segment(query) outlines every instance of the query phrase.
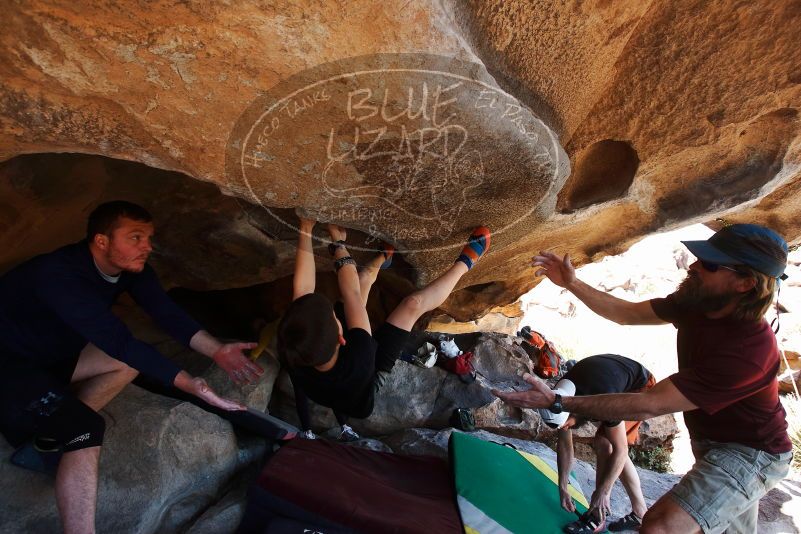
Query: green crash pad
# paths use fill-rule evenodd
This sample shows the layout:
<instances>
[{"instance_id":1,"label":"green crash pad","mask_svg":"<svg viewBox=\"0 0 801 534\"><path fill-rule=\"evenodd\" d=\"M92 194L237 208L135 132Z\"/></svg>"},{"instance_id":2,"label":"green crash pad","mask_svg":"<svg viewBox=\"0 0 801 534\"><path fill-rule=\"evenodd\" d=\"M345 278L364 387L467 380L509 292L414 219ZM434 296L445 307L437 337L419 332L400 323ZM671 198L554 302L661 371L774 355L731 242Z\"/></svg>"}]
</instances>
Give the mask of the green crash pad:
<instances>
[{"instance_id":1,"label":"green crash pad","mask_svg":"<svg viewBox=\"0 0 801 534\"><path fill-rule=\"evenodd\" d=\"M451 436L449 444L458 504L466 534L525 533L540 533L561 532L563 526L577 518L575 514L565 511L560 504L557 473L554 467L538 456L495 443L481 440L467 434L454 432ZM577 511L581 514L587 510L588 503L575 479L571 476L569 490L574 499Z\"/></svg>"}]
</instances>

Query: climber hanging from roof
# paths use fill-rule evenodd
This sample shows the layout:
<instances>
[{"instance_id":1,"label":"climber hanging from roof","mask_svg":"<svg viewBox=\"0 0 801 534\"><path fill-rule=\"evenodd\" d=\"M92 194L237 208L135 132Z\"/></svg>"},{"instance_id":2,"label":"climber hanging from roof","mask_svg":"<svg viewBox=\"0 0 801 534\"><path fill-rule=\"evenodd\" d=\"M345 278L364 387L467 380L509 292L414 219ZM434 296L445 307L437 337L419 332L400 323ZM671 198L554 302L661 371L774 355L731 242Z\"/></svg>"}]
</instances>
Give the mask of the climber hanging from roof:
<instances>
[{"instance_id":1,"label":"climber hanging from roof","mask_svg":"<svg viewBox=\"0 0 801 534\"><path fill-rule=\"evenodd\" d=\"M335 305L324 296L315 293L315 268L312 247L312 230L316 222L301 218L293 286L293 301L279 324L277 339L279 358L287 368L293 384L298 414L306 437L313 438L310 426L307 397L319 404L332 408L341 428L340 439L346 441L360 439L348 424L348 417L367 418L373 410L375 393L385 382L409 337L413 325L426 312L434 309L444 302L459 281L488 250L490 243L490 230L484 226L476 228L454 264L442 275L427 286L406 297L373 334L365 307L370 289L380 269L391 265L394 248L388 245L359 272L353 259L346 249L346 230L330 223L328 229L332 243L329 248L337 275L341 299Z\"/></svg>"}]
</instances>

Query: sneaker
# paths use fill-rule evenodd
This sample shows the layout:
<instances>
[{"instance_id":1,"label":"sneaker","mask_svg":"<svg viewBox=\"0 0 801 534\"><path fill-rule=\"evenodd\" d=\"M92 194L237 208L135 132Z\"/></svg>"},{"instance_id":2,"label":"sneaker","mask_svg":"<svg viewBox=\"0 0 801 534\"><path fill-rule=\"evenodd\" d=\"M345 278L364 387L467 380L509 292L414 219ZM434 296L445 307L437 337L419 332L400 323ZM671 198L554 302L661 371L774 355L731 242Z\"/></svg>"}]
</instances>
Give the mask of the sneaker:
<instances>
[{"instance_id":1,"label":"sneaker","mask_svg":"<svg viewBox=\"0 0 801 534\"><path fill-rule=\"evenodd\" d=\"M612 522L608 525L608 529L613 532L630 531L639 531L643 520L632 511L632 512L625 516Z\"/></svg>"},{"instance_id":2,"label":"sneaker","mask_svg":"<svg viewBox=\"0 0 801 534\"><path fill-rule=\"evenodd\" d=\"M563 527L563 531L567 534L592 534L605 532L606 528L606 521L601 520L589 511L587 511L577 520L568 524Z\"/></svg>"},{"instance_id":3,"label":"sneaker","mask_svg":"<svg viewBox=\"0 0 801 534\"><path fill-rule=\"evenodd\" d=\"M59 448L50 449L37 446L39 443L30 442L15 450L9 460L13 465L36 472L42 473L52 477L56 475L61 458L63 454Z\"/></svg>"},{"instance_id":4,"label":"sneaker","mask_svg":"<svg viewBox=\"0 0 801 534\"><path fill-rule=\"evenodd\" d=\"M341 432L338 439L341 442L352 442L357 441L362 438L348 425L346 424L341 426Z\"/></svg>"},{"instance_id":5,"label":"sneaker","mask_svg":"<svg viewBox=\"0 0 801 534\"><path fill-rule=\"evenodd\" d=\"M480 226L474 229L456 262L462 262L467 266L468 270L472 269L473 265L487 252L490 246L490 229L484 226Z\"/></svg>"},{"instance_id":6,"label":"sneaker","mask_svg":"<svg viewBox=\"0 0 801 534\"><path fill-rule=\"evenodd\" d=\"M306 430L299 433L298 436L303 439L313 440L317 439L316 436L313 431L310 430Z\"/></svg>"},{"instance_id":7,"label":"sneaker","mask_svg":"<svg viewBox=\"0 0 801 534\"><path fill-rule=\"evenodd\" d=\"M419 367L428 368L432 368L436 363L438 354L436 348L430 343L426 342L417 350L417 354L412 359L413 363Z\"/></svg>"}]
</instances>

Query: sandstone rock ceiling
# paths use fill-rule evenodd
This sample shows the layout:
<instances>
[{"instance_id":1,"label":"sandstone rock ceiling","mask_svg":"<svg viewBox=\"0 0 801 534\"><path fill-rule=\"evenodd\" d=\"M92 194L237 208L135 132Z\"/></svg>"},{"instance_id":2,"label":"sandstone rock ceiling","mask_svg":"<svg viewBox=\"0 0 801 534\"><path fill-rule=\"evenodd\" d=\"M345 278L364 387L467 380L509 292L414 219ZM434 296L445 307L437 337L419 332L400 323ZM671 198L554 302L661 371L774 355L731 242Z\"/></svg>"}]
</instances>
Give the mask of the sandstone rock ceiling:
<instances>
[{"instance_id":1,"label":"sandstone rock ceiling","mask_svg":"<svg viewBox=\"0 0 801 534\"><path fill-rule=\"evenodd\" d=\"M294 207L345 224L367 249L372 236L390 240L406 252L406 277L422 283L444 270L472 225L484 222L498 229L491 251L443 308L462 319L511 301L536 283L527 258L542 247L571 253L579 264L621 251L647 233L717 217L768 224L793 241L801 240L801 149L798 110L801 100L801 1L611 1L521 2L436 0L327 2L121 2L99 5L86 2L15 2L4 6L0 53L0 238L0 269L80 234L83 217L95 200L122 193L156 206L173 224L165 275L171 284L202 289L243 286L285 277L291 252L291 223ZM56 152L92 154L115 159L88 160L20 155ZM49 179L60 166L75 173L69 180ZM132 168L118 159L145 164Z\"/></svg>"}]
</instances>

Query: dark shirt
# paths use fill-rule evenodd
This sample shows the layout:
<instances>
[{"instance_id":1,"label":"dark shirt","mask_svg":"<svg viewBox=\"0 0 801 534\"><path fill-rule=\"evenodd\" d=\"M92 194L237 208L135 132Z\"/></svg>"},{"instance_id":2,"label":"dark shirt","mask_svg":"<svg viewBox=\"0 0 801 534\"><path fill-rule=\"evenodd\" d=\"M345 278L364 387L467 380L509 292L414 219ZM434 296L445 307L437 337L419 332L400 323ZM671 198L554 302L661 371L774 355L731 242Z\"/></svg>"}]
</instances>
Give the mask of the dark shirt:
<instances>
[{"instance_id":1,"label":"dark shirt","mask_svg":"<svg viewBox=\"0 0 801 534\"><path fill-rule=\"evenodd\" d=\"M779 400L777 374L780 363L776 339L765 319L754 322L732 318L710 319L701 313L683 309L670 297L663 299L653 299L651 305L658 317L675 325L677 329L678 372L669 378L684 396L699 408L685 413L684 418L692 439L705 439L721 442L734 442L775 454L790 451L792 446L787 433L786 414Z\"/></svg>"},{"instance_id":2,"label":"dark shirt","mask_svg":"<svg viewBox=\"0 0 801 534\"><path fill-rule=\"evenodd\" d=\"M609 354L591 356L577 362L563 377L574 383L576 387L576 396L631 392L639 390L646 386L651 376L650 372L640 363L622 356ZM604 421L605 426L616 426L621 421Z\"/></svg>"},{"instance_id":3,"label":"dark shirt","mask_svg":"<svg viewBox=\"0 0 801 534\"><path fill-rule=\"evenodd\" d=\"M377 343L368 332L360 328L348 329L342 304L338 302L334 309L343 327L346 344L340 347L336 363L330 370L322 372L310 367L287 367L295 389L301 389L304 394L318 404L331 408L340 414L360 418L366 418L372 413L374 405L374 391L375 359ZM296 399L299 415L304 418L302 414L304 399Z\"/></svg>"},{"instance_id":4,"label":"dark shirt","mask_svg":"<svg viewBox=\"0 0 801 534\"><path fill-rule=\"evenodd\" d=\"M34 258L16 267L0 278L0 364L6 369L22 368L47 371L62 368L65 362L75 362L84 346L90 342L109 355L166 385L171 385L180 369L151 346L134 338L124 323L111 312L111 306L120 294L127 292L161 327L177 340L188 346L190 339L202 328L166 295L151 267L146 265L141 273L122 272L115 284L106 280L98 273L86 240Z\"/></svg>"}]
</instances>

